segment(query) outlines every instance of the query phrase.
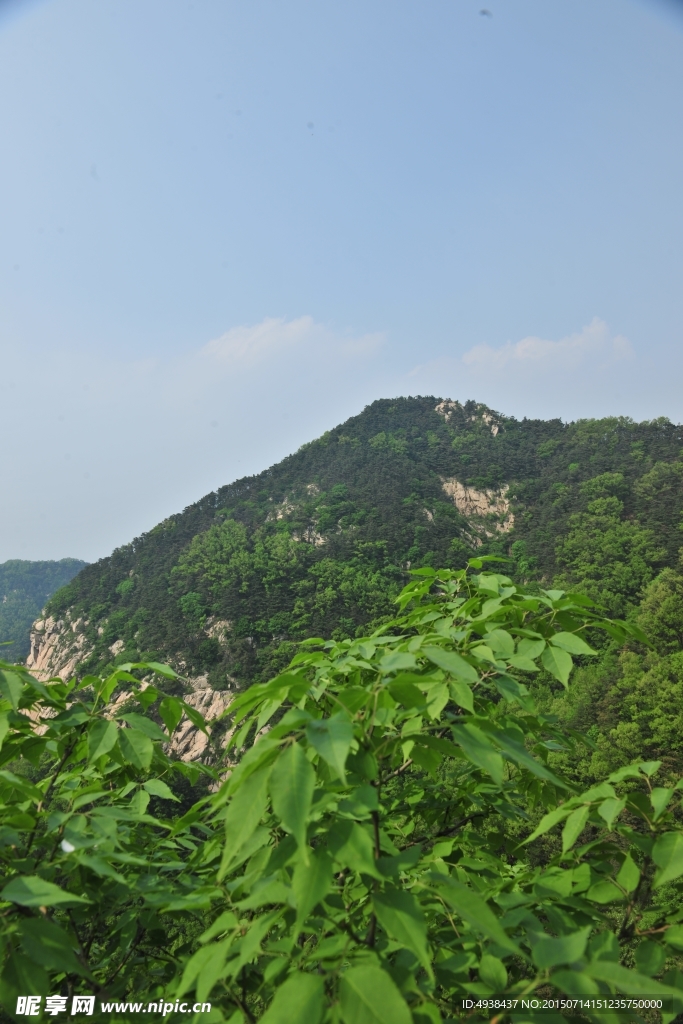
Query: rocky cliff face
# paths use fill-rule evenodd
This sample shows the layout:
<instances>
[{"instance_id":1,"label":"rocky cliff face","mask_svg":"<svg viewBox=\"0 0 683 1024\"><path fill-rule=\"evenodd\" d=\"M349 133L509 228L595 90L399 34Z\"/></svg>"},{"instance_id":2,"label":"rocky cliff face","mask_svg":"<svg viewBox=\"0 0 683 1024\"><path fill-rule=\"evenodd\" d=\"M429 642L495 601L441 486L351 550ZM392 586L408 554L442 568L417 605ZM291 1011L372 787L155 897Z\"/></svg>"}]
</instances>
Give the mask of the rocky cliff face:
<instances>
[{"instance_id":1,"label":"rocky cliff face","mask_svg":"<svg viewBox=\"0 0 683 1024\"><path fill-rule=\"evenodd\" d=\"M65 680L70 678L76 671L78 665L90 653L84 631L84 619L77 619L72 622L68 614L62 619L47 617L38 619L32 626L30 636L30 651L26 661L27 668L40 680L58 676Z\"/></svg>"},{"instance_id":2,"label":"rocky cliff face","mask_svg":"<svg viewBox=\"0 0 683 1024\"><path fill-rule=\"evenodd\" d=\"M57 620L51 617L45 617L36 621L32 627L30 652L26 662L27 667L36 678L43 680L57 677L66 680L78 673L79 664L89 653L87 642L84 630L88 623L80 618L72 622L68 618ZM228 691L216 691L210 687L206 675L187 680L188 691L184 697L185 702L202 714L207 723L215 722L231 703L235 693ZM169 755L189 762L203 759L207 756L210 738L184 717L177 728L169 749ZM112 707L116 712L131 699L132 693L125 691L119 694ZM116 641L112 646L112 655L119 653ZM230 734L223 737L223 746Z\"/></svg>"}]
</instances>

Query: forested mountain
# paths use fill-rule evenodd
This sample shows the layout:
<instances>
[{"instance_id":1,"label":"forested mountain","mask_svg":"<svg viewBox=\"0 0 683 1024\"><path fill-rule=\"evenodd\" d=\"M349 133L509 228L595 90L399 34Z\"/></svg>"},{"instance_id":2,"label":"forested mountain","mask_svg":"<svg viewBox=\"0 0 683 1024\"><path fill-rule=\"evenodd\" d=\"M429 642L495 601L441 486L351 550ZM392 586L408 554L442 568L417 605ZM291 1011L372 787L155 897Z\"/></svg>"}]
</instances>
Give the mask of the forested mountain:
<instances>
[{"instance_id":1,"label":"forested mountain","mask_svg":"<svg viewBox=\"0 0 683 1024\"><path fill-rule=\"evenodd\" d=\"M565 422L506 418L480 405L421 397L379 401L263 473L223 487L86 569L51 599L47 608L58 634L50 667L75 658L88 671L146 656L168 660L189 675L205 674L216 689L263 679L291 657L295 642L310 635L347 637L392 613L392 599L405 581L408 568L427 565L459 568L473 552L502 554L513 560L507 571L521 581L579 587L619 617L637 605L648 583L664 568L677 566L681 537L683 430L665 419L640 424L624 418Z\"/></svg>"},{"instance_id":2,"label":"forested mountain","mask_svg":"<svg viewBox=\"0 0 683 1024\"><path fill-rule=\"evenodd\" d=\"M53 597L34 629L29 668L60 671L65 679L46 687L22 668L0 673L6 729L0 806L4 963L0 976L0 1003L13 1008L26 990L54 991L69 971L76 991L99 991L100 1006L158 1012L167 993L195 999L226 1020L423 1024L490 1020L492 995L637 996L647 1018L661 996L664 1024L683 1008L683 576L680 572L683 461L681 428L666 421L515 421L476 404L417 398L379 402L269 470L221 489L80 573ZM577 1020L578 1003L558 1004L557 1019ZM76 695L73 673L110 671L83 681ZM115 997L154 1002L109 1003Z\"/></svg>"},{"instance_id":3,"label":"forested mountain","mask_svg":"<svg viewBox=\"0 0 683 1024\"><path fill-rule=\"evenodd\" d=\"M23 661L29 652L29 634L31 625L48 599L60 588L70 581L87 563L78 559L66 558L58 561L42 561L8 560L0 565L0 643L10 642L0 652L4 659L10 661Z\"/></svg>"}]
</instances>

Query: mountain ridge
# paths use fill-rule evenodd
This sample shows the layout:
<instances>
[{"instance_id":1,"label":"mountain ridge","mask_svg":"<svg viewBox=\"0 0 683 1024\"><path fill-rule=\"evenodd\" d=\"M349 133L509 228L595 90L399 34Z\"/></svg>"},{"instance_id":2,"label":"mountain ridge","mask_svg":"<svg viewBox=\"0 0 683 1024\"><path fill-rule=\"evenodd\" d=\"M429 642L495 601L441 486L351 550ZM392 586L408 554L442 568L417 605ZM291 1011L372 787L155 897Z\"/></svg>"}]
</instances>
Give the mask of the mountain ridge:
<instances>
[{"instance_id":1,"label":"mountain ridge","mask_svg":"<svg viewBox=\"0 0 683 1024\"><path fill-rule=\"evenodd\" d=\"M392 613L392 601L411 567L428 564L459 567L475 552L508 556L518 577L548 583L557 577L577 580L575 535L612 529L624 549L642 551L641 566L614 599L616 611L625 611L660 568L676 564L681 538L675 519L680 512L683 430L665 419L638 424L626 418L576 421L513 419L473 401L463 403L429 396L380 400L265 471L218 489L83 571L48 602L47 618L35 624L30 666L47 671L90 671L149 656L171 662L188 676L218 690L233 690L267 677L288 661L300 640L309 635L342 636L365 630ZM51 636L51 656L45 657L47 633Z\"/></svg>"}]
</instances>

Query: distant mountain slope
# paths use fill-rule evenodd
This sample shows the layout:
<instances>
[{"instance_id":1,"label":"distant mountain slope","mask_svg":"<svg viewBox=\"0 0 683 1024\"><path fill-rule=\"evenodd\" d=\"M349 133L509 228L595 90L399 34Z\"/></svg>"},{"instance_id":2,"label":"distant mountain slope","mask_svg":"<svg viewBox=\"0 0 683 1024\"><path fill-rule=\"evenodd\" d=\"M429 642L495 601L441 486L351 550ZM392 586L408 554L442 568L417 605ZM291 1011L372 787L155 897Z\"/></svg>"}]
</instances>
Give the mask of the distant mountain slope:
<instances>
[{"instance_id":1,"label":"distant mountain slope","mask_svg":"<svg viewBox=\"0 0 683 1024\"><path fill-rule=\"evenodd\" d=\"M29 637L31 626L48 599L60 588L69 582L87 563L78 559L66 558L58 561L38 561L10 560L0 564L0 642L11 641L9 645L0 648L0 659L16 662L24 660L29 652Z\"/></svg>"},{"instance_id":2,"label":"distant mountain slope","mask_svg":"<svg viewBox=\"0 0 683 1024\"><path fill-rule=\"evenodd\" d=\"M637 424L624 418L572 422L507 419L482 405L422 397L380 401L265 472L219 489L82 572L50 600L47 621L36 624L33 666L47 670L93 669L143 656L169 659L191 676L208 675L209 685L221 689L263 678L290 658L294 642L308 636L348 636L391 613L391 603L409 568L425 564L459 566L475 551L510 555L517 577L551 582L557 577L602 597L595 570L613 573L607 598L612 611L624 614L661 567L675 564L683 537L680 533L683 430L666 420ZM610 539L609 550L600 547L602 536Z\"/></svg>"}]
</instances>

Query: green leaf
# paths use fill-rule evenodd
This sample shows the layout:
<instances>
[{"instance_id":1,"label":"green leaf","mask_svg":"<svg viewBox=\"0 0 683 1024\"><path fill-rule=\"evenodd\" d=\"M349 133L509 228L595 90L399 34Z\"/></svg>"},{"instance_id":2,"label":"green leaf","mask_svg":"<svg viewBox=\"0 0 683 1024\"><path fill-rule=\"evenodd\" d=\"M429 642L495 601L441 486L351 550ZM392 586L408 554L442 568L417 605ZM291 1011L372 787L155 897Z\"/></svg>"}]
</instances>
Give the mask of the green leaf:
<instances>
[{"instance_id":1,"label":"green leaf","mask_svg":"<svg viewBox=\"0 0 683 1024\"><path fill-rule=\"evenodd\" d=\"M558 632L549 637L549 642L553 645L573 655L587 655L594 656L598 653L590 647L581 637L574 633L566 632Z\"/></svg>"},{"instance_id":2,"label":"green leaf","mask_svg":"<svg viewBox=\"0 0 683 1024\"><path fill-rule=\"evenodd\" d=\"M476 683L480 679L477 671L463 658L455 652L442 649L438 647L429 646L421 649L420 653L424 654L432 663L451 675L468 683Z\"/></svg>"},{"instance_id":3,"label":"green leaf","mask_svg":"<svg viewBox=\"0 0 683 1024\"><path fill-rule=\"evenodd\" d=\"M128 713L121 716L121 719L153 740L164 742L168 742L169 738L161 729L156 722L142 715L135 713Z\"/></svg>"},{"instance_id":4,"label":"green leaf","mask_svg":"<svg viewBox=\"0 0 683 1024\"><path fill-rule=\"evenodd\" d=\"M22 946L26 953L35 963L52 970L74 973L88 976L87 972L77 959L72 948L74 944L64 930L54 923L44 918L26 918L19 924L19 932Z\"/></svg>"},{"instance_id":5,"label":"green leaf","mask_svg":"<svg viewBox=\"0 0 683 1024\"><path fill-rule=\"evenodd\" d=\"M507 659L510 666L521 671L537 673L539 670L538 666L529 658L522 655L513 655Z\"/></svg>"},{"instance_id":6,"label":"green leaf","mask_svg":"<svg viewBox=\"0 0 683 1024\"><path fill-rule=\"evenodd\" d=\"M118 727L115 722L103 719L96 719L88 729L88 760L91 762L103 755L108 753L115 745L118 737Z\"/></svg>"},{"instance_id":7,"label":"green leaf","mask_svg":"<svg viewBox=\"0 0 683 1024\"><path fill-rule=\"evenodd\" d=\"M36 875L20 876L13 879L5 886L0 895L1 899L15 903L21 906L29 907L54 906L62 904L91 903L88 899L66 892L58 886Z\"/></svg>"},{"instance_id":8,"label":"green leaf","mask_svg":"<svg viewBox=\"0 0 683 1024\"><path fill-rule=\"evenodd\" d=\"M413 952L427 972L431 975L431 960L427 944L427 924L421 907L414 894L402 889L389 889L382 892L376 892L373 896L373 906L378 920L389 936Z\"/></svg>"},{"instance_id":9,"label":"green leaf","mask_svg":"<svg viewBox=\"0 0 683 1024\"><path fill-rule=\"evenodd\" d=\"M16 673L5 671L0 671L0 693L4 699L8 701L14 710L17 710L23 687L19 677Z\"/></svg>"},{"instance_id":10,"label":"green leaf","mask_svg":"<svg viewBox=\"0 0 683 1024\"><path fill-rule=\"evenodd\" d=\"M144 789L150 794L159 798L173 801L180 802L167 784L159 779L153 778L148 780L144 784Z\"/></svg>"},{"instance_id":11,"label":"green leaf","mask_svg":"<svg viewBox=\"0 0 683 1024\"><path fill-rule=\"evenodd\" d=\"M616 877L616 881L624 888L627 893L632 893L636 888L640 879L641 872L629 853L626 857Z\"/></svg>"},{"instance_id":12,"label":"green leaf","mask_svg":"<svg viewBox=\"0 0 683 1024\"><path fill-rule=\"evenodd\" d=\"M508 982L508 975L505 966L501 960L496 957L489 954L484 954L481 958L479 966L479 976L482 981L492 989L495 994L500 994L506 990Z\"/></svg>"},{"instance_id":13,"label":"green leaf","mask_svg":"<svg viewBox=\"0 0 683 1024\"><path fill-rule=\"evenodd\" d=\"M345 765L353 737L353 725L345 715L337 714L328 719L316 720L309 722L306 728L306 736L308 741L330 766L340 779L345 783Z\"/></svg>"},{"instance_id":14,"label":"green leaf","mask_svg":"<svg viewBox=\"0 0 683 1024\"><path fill-rule=\"evenodd\" d=\"M590 886L586 893L586 898L601 905L623 899L624 896L612 879L604 879Z\"/></svg>"},{"instance_id":15,"label":"green leaf","mask_svg":"<svg viewBox=\"0 0 683 1024\"><path fill-rule=\"evenodd\" d=\"M683 832L668 832L659 837L653 848L652 858L659 869L655 875L654 882L654 889L682 875L683 871Z\"/></svg>"},{"instance_id":16,"label":"green leaf","mask_svg":"<svg viewBox=\"0 0 683 1024\"><path fill-rule=\"evenodd\" d=\"M589 925L575 932L557 937L544 936L533 946L532 955L535 964L541 969L545 969L563 964L571 964L579 960L583 955L592 926Z\"/></svg>"},{"instance_id":17,"label":"green leaf","mask_svg":"<svg viewBox=\"0 0 683 1024\"><path fill-rule=\"evenodd\" d=\"M298 933L309 914L326 896L332 886L332 859L326 851L317 850L309 854L309 861L307 865L303 859L298 860L292 879L292 888L296 902L297 916L296 931Z\"/></svg>"},{"instance_id":18,"label":"green leaf","mask_svg":"<svg viewBox=\"0 0 683 1024\"><path fill-rule=\"evenodd\" d=\"M322 1016L324 1007L324 977L295 971L277 990L274 999L260 1020L260 1024L318 1024Z\"/></svg>"},{"instance_id":19,"label":"green leaf","mask_svg":"<svg viewBox=\"0 0 683 1024\"><path fill-rule=\"evenodd\" d=\"M2 712L0 715L0 748L10 728L9 723L8 716L6 712Z\"/></svg>"},{"instance_id":20,"label":"green leaf","mask_svg":"<svg viewBox=\"0 0 683 1024\"><path fill-rule=\"evenodd\" d=\"M135 728L120 729L118 734L119 744L124 759L135 767L142 770L149 770L154 750L152 742L149 737Z\"/></svg>"},{"instance_id":21,"label":"green leaf","mask_svg":"<svg viewBox=\"0 0 683 1024\"><path fill-rule=\"evenodd\" d=\"M417 663L416 656L408 652L392 651L384 655L379 662L379 668L381 672L386 674L393 672L415 668Z\"/></svg>"},{"instance_id":22,"label":"green leaf","mask_svg":"<svg viewBox=\"0 0 683 1024\"><path fill-rule=\"evenodd\" d=\"M206 722L202 714L186 702L182 701L181 703L183 711L192 724L202 732L207 733Z\"/></svg>"},{"instance_id":23,"label":"green leaf","mask_svg":"<svg viewBox=\"0 0 683 1024\"><path fill-rule=\"evenodd\" d=\"M565 823L562 833L562 850L563 854L567 853L572 847L584 828L590 812L590 806L584 806L576 809L570 814Z\"/></svg>"},{"instance_id":24,"label":"green leaf","mask_svg":"<svg viewBox=\"0 0 683 1024\"><path fill-rule=\"evenodd\" d=\"M342 975L340 986L341 1016L345 1024L412 1024L412 1017L407 1005L389 974L373 964L364 964L351 968Z\"/></svg>"},{"instance_id":25,"label":"green leaf","mask_svg":"<svg viewBox=\"0 0 683 1024\"><path fill-rule=\"evenodd\" d=\"M457 705L471 713L474 713L474 700L472 691L467 683L458 679L454 679L449 682L449 689L451 696Z\"/></svg>"},{"instance_id":26,"label":"green leaf","mask_svg":"<svg viewBox=\"0 0 683 1024\"><path fill-rule=\"evenodd\" d=\"M389 691L394 700L401 704L407 709L414 708L424 708L426 705L426 696L405 676L397 676L388 686ZM367 695L367 691L363 691Z\"/></svg>"},{"instance_id":27,"label":"green leaf","mask_svg":"<svg viewBox=\"0 0 683 1024\"><path fill-rule=\"evenodd\" d=\"M654 820L657 821L665 811L673 795L673 788L655 787L650 794L650 801L654 811Z\"/></svg>"},{"instance_id":28,"label":"green leaf","mask_svg":"<svg viewBox=\"0 0 683 1024\"><path fill-rule=\"evenodd\" d=\"M571 807L560 806L544 815L536 829L532 833L524 842L522 845L526 845L547 832L557 824L568 816L572 811Z\"/></svg>"},{"instance_id":29,"label":"green leaf","mask_svg":"<svg viewBox=\"0 0 683 1024\"><path fill-rule=\"evenodd\" d=\"M573 667L573 662L570 654L561 649L547 646L541 656L541 662L546 670L563 684L567 688L569 677Z\"/></svg>"},{"instance_id":30,"label":"green leaf","mask_svg":"<svg viewBox=\"0 0 683 1024\"><path fill-rule=\"evenodd\" d=\"M588 976L612 985L619 991L627 995L648 997L673 996L683 1009L683 993L646 976L626 968L615 962L603 960L598 960L590 963L583 968Z\"/></svg>"},{"instance_id":31,"label":"green leaf","mask_svg":"<svg viewBox=\"0 0 683 1024\"><path fill-rule=\"evenodd\" d=\"M640 943L636 950L635 957L636 967L639 972L649 977L659 974L664 965L666 958L666 949L659 943L649 940Z\"/></svg>"},{"instance_id":32,"label":"green leaf","mask_svg":"<svg viewBox=\"0 0 683 1024\"><path fill-rule=\"evenodd\" d=\"M464 885L447 876L438 879L432 874L432 880L439 883L439 891L442 896L456 911L477 933L484 934L503 948L518 955L523 955L518 947L511 938L507 935L498 919L480 896Z\"/></svg>"},{"instance_id":33,"label":"green leaf","mask_svg":"<svg viewBox=\"0 0 683 1024\"><path fill-rule=\"evenodd\" d=\"M291 743L280 755L274 765L270 779L270 787L273 809L285 830L293 835L302 851L306 849L306 835L316 777L314 769L308 760L302 747L297 743Z\"/></svg>"},{"instance_id":34,"label":"green leaf","mask_svg":"<svg viewBox=\"0 0 683 1024\"><path fill-rule=\"evenodd\" d=\"M183 715L183 709L181 701L174 697L165 697L162 701L159 707L159 713L167 729L169 736L173 734Z\"/></svg>"},{"instance_id":35,"label":"green leaf","mask_svg":"<svg viewBox=\"0 0 683 1024\"><path fill-rule=\"evenodd\" d=\"M619 799L612 797L603 801L598 808L598 813L604 820L611 832L614 821L626 805L626 799Z\"/></svg>"},{"instance_id":36,"label":"green leaf","mask_svg":"<svg viewBox=\"0 0 683 1024\"><path fill-rule=\"evenodd\" d=\"M524 638L519 641L517 648L517 655L532 660L534 660L541 655L546 645L544 639L538 639Z\"/></svg>"},{"instance_id":37,"label":"green leaf","mask_svg":"<svg viewBox=\"0 0 683 1024\"><path fill-rule=\"evenodd\" d=\"M500 754L492 745L484 733L475 726L467 724L453 726L452 733L454 740L464 751L467 757L475 764L489 774L498 785L502 785L503 777L503 760Z\"/></svg>"},{"instance_id":38,"label":"green leaf","mask_svg":"<svg viewBox=\"0 0 683 1024\"><path fill-rule=\"evenodd\" d=\"M376 878L382 878L374 854L373 843L369 833L363 826L356 822L346 820L336 822L330 829L328 836L328 846L335 859L340 865L348 867L352 870L369 875Z\"/></svg>"},{"instance_id":39,"label":"green leaf","mask_svg":"<svg viewBox=\"0 0 683 1024\"><path fill-rule=\"evenodd\" d=\"M266 809L268 785L273 764L260 768L247 778L232 797L225 813L225 831L226 837L221 864L218 874L218 882L222 880L240 849L256 830Z\"/></svg>"}]
</instances>

